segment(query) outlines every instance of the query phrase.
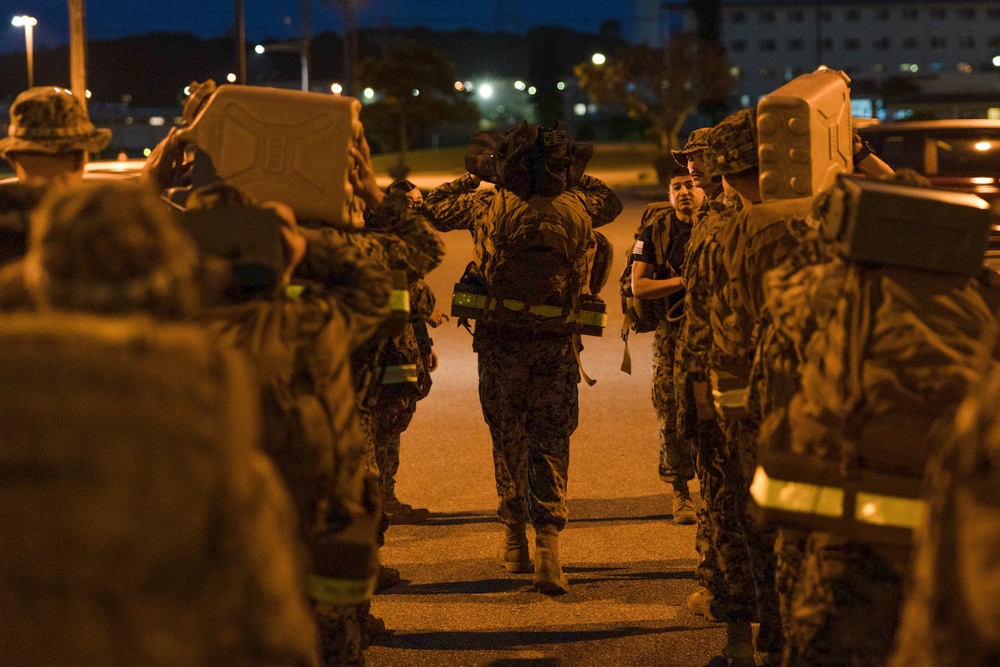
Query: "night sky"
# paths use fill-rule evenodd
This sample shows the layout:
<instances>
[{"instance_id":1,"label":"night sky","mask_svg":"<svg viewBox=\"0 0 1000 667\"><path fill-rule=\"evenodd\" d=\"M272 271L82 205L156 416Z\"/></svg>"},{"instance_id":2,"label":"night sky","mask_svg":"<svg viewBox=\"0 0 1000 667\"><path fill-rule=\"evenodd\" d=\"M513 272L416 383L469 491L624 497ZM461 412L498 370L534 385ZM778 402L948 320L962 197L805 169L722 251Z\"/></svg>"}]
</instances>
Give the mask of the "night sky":
<instances>
[{"instance_id":1,"label":"night sky","mask_svg":"<svg viewBox=\"0 0 1000 667\"><path fill-rule=\"evenodd\" d=\"M476 28L489 31L501 28L515 33L538 25L559 25L586 32L596 32L601 23L609 19L619 20L626 32L632 30L638 18L630 0L365 0L358 16L362 27L375 27L385 22L398 27L425 25L441 30ZM153 31L187 31L206 37L223 35L233 23L233 0L86 0L86 22L89 39L100 39ZM298 37L301 27L300 0L244 0L248 41L269 37L283 39ZM36 45L53 46L68 42L67 10L65 0L7 0L2 4L9 15L30 14L40 21L35 29ZM323 0L312 0L312 25L314 33L326 30L340 31L339 15ZM24 49L23 29L12 27L8 16L0 16L0 53Z\"/></svg>"}]
</instances>

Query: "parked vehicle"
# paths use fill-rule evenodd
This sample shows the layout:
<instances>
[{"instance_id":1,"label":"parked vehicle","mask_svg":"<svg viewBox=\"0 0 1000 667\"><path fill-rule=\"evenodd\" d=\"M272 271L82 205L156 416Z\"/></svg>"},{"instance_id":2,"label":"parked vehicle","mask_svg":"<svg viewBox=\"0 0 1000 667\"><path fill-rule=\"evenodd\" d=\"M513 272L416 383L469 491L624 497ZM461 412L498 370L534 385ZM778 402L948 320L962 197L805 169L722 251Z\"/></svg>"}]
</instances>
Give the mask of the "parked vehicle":
<instances>
[{"instance_id":1,"label":"parked vehicle","mask_svg":"<svg viewBox=\"0 0 1000 667\"><path fill-rule=\"evenodd\" d=\"M990 201L1000 201L1000 120L966 120L912 121L882 123L860 128L858 133L871 144L879 156L894 168L911 168L928 177L935 187L955 189L976 194Z\"/></svg>"}]
</instances>

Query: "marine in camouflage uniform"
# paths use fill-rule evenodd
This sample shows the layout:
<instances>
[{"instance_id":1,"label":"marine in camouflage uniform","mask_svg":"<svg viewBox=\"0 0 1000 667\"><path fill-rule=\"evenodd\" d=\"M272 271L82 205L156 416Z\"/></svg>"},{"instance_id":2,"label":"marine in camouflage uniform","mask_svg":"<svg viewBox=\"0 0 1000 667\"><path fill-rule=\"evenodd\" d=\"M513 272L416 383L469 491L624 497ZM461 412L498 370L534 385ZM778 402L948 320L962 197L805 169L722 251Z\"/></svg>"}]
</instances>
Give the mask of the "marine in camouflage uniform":
<instances>
[{"instance_id":1,"label":"marine in camouflage uniform","mask_svg":"<svg viewBox=\"0 0 1000 667\"><path fill-rule=\"evenodd\" d=\"M258 449L258 410L250 374L241 359L213 344L198 326L178 322L197 316L201 295L197 251L153 194L126 182L88 182L48 198L34 215L25 275L32 298L46 313L5 318L4 407L22 418L4 418L5 468L26 476L5 486L4 560L18 585L3 591L1 653L16 664L273 665L316 665L316 645L296 541L294 509L271 463ZM27 424L25 414L38 420L32 429L10 427Z\"/></svg>"},{"instance_id":2,"label":"marine in camouflage uniform","mask_svg":"<svg viewBox=\"0 0 1000 667\"><path fill-rule=\"evenodd\" d=\"M666 316L654 332L651 400L659 422L659 474L662 480L673 487L673 520L680 525L696 523L696 515L687 482L694 478L693 445L690 439L681 437L678 430L676 386L674 376L678 329L671 319L675 305L683 299L683 283L684 259L696 212L702 203L703 193L694 186L692 178L686 171L673 174L669 183L669 205L655 203L646 208L633 251L632 290L638 298L654 298L642 295L651 293L668 304ZM663 297L667 289L673 290Z\"/></svg>"},{"instance_id":3,"label":"marine in camouflage uniform","mask_svg":"<svg viewBox=\"0 0 1000 667\"><path fill-rule=\"evenodd\" d=\"M971 389L947 431L940 450L929 462L924 493L929 506L923 523L917 528L911 580L899 624L894 655L888 663L890 667L989 667L1000 663L1000 574L998 570L1000 539L1000 427L996 407L1000 401L1000 364L989 362L982 383Z\"/></svg>"},{"instance_id":4,"label":"marine in camouflage uniform","mask_svg":"<svg viewBox=\"0 0 1000 667\"><path fill-rule=\"evenodd\" d=\"M699 454L703 454L703 494L709 514L712 535L725 583L724 591L712 591L711 615L728 623L728 641L723 653L733 665L748 665L753 663L750 622L759 616L761 627L755 646L772 664L781 657L782 635L774 581L773 537L752 525L746 512L750 481L755 465L755 427L742 408L755 343L756 321L748 306L745 285L755 277L741 274L743 267L735 260L738 250L752 239L744 238L752 204L760 201L757 178L756 127L754 110L744 110L728 117L713 129L708 138L707 161L740 196L746 208L738 213L728 211L711 219L695 272L699 281L687 289L693 294L686 354L705 361L714 402L715 419L701 419L699 426Z\"/></svg>"},{"instance_id":5,"label":"marine in camouflage uniform","mask_svg":"<svg viewBox=\"0 0 1000 667\"><path fill-rule=\"evenodd\" d=\"M738 198L734 200L727 197L721 185L721 177L708 172L703 158L711 128L702 128L693 131L683 149L672 154L679 165L688 169L696 186L703 190L705 197L696 215L686 253L683 273L685 285L694 284L700 280L695 270L707 237L706 221L713 216L742 206ZM703 439L698 438L699 417L695 397L695 387L706 388L707 369L702 359L691 357L687 352L686 342L690 334L686 304L678 326L677 346L674 355L675 367L674 371L675 393L677 400L677 434L692 443L694 467L701 485L703 478L701 462L711 459L698 448ZM710 615L708 604L714 592L724 589L724 580L718 566L718 559L712 540L709 514L703 501L697 511L696 548L700 558L695 573L700 588L689 599L689 608L696 613ZM707 409L707 394L703 390L701 397ZM686 291L685 304L690 297Z\"/></svg>"},{"instance_id":6,"label":"marine in camouflage uniform","mask_svg":"<svg viewBox=\"0 0 1000 667\"><path fill-rule=\"evenodd\" d=\"M101 151L111 140L111 130L94 127L83 104L69 91L61 88L47 86L32 88L20 93L10 106L8 136L0 141L0 157L6 158L15 169L18 182L0 184L0 265L14 263L0 273L0 307L15 308L27 301L19 261L26 252L30 216L48 190L63 190L81 182L89 152Z\"/></svg>"},{"instance_id":7,"label":"marine in camouflage uniform","mask_svg":"<svg viewBox=\"0 0 1000 667\"><path fill-rule=\"evenodd\" d=\"M444 253L443 241L425 218L412 212L400 194L387 197L375 207L364 231L345 231L329 227L302 230L309 243L300 276L316 278L337 292L337 280L324 278L325 266L342 266L339 256L345 252L361 263L372 262L386 274L393 270L404 271L412 275L423 275L439 263ZM393 427L386 420L397 420L403 413L408 419L409 401L382 411L378 403L380 388L376 383L378 361L390 338L395 338L402 344L417 345L412 335L406 335L408 313L396 312L385 325L395 328L373 338L350 356L355 398L364 441L363 467L381 479L380 459L384 459L386 440L378 438ZM363 665L362 651L383 624L369 614L370 604L358 606L325 608L320 615L321 640L330 637L324 653L330 664ZM378 535L379 543L383 543L388 522L383 516Z\"/></svg>"},{"instance_id":8,"label":"marine in camouflage uniform","mask_svg":"<svg viewBox=\"0 0 1000 667\"><path fill-rule=\"evenodd\" d=\"M483 412L492 436L497 491L499 498L498 516L505 529L500 561L511 572L531 571L524 525L529 518L535 529L536 545L534 568L536 588L549 595L566 592L568 584L559 564L557 536L569 519L566 498L570 437L578 423L578 384L580 377L575 336L535 323L530 316L479 319L476 324L473 347L479 356L479 388ZM506 187L477 189L481 180L469 173L430 192L424 204L432 223L441 231L466 230L472 234L477 264L483 276L491 276L498 259L496 246L504 241L497 229L532 213L526 201ZM578 184L556 197L562 210L595 228L615 220L623 206L612 190L595 178L583 175Z\"/></svg>"}]
</instances>

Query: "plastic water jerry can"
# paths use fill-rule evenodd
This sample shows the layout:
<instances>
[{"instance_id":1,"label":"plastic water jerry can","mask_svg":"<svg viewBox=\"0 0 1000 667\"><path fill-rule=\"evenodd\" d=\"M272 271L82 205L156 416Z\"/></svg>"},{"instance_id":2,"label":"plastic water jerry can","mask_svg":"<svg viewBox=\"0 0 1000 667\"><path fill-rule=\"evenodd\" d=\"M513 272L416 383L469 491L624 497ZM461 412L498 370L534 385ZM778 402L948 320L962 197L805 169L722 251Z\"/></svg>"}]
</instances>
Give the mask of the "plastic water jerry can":
<instances>
[{"instance_id":1,"label":"plastic water jerry can","mask_svg":"<svg viewBox=\"0 0 1000 667\"><path fill-rule=\"evenodd\" d=\"M228 183L246 192L258 201L280 201L292 207L299 219L316 219L337 227L350 227L358 209L348 175L353 163L347 150L361 138L362 128L359 120L360 102L352 97L248 86L222 85L209 99L184 134L211 159L215 172Z\"/></svg>"}]
</instances>

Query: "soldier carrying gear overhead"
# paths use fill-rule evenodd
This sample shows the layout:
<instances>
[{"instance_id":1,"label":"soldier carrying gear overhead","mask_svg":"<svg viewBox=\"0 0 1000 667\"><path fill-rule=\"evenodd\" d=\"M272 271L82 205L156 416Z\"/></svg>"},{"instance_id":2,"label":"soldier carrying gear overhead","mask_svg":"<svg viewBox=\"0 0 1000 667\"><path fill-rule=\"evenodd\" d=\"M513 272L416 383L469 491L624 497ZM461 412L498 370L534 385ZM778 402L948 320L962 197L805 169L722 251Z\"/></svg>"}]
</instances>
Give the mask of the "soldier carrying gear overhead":
<instances>
[{"instance_id":1,"label":"soldier carrying gear overhead","mask_svg":"<svg viewBox=\"0 0 1000 667\"><path fill-rule=\"evenodd\" d=\"M578 421L579 339L565 324L565 316L546 320L527 313L498 308L476 320L473 348L479 355L480 394L484 416L491 432L503 538L498 556L501 565L511 572L534 572L534 586L545 594L563 594L569 589L558 555L558 533L567 523L566 491L570 437ZM465 229L473 235L476 257L475 265L497 296L517 299L529 304L551 299L557 307L572 308L588 278L578 272L591 245L592 229L613 221L621 211L621 203L611 189L583 172L590 155L589 146L577 145L561 127L549 131L524 122L502 138L491 158L466 163L481 175L468 174L429 193L424 206L431 221L441 231ZM535 529L536 545L534 569L529 556L526 523L529 517ZM477 189L482 179L496 175L497 189ZM533 256L534 265L521 260ZM539 242L518 243L533 237Z\"/></svg>"}]
</instances>

